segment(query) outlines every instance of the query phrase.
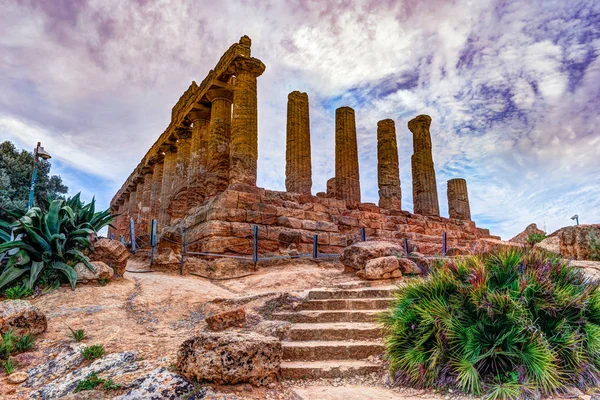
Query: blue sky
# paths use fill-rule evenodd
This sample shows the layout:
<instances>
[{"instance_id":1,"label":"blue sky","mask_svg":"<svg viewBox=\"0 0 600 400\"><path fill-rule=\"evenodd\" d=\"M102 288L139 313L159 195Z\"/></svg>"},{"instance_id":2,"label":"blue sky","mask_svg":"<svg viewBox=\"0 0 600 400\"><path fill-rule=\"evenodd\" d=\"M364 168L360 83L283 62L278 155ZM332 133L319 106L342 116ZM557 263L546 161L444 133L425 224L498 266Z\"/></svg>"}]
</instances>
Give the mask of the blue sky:
<instances>
[{"instance_id":1,"label":"blue sky","mask_svg":"<svg viewBox=\"0 0 600 400\"><path fill-rule=\"evenodd\" d=\"M94 193L104 207L168 123L173 105L192 80L201 81L230 44L246 33L253 39L252 52L268 66L259 80L259 186L284 190L286 98L291 90L307 91L310 103L314 192L323 191L334 170L334 109L345 104L354 107L356 112L363 201L377 202L376 148L376 121L388 118L396 120L404 209L412 211L410 164L413 142L406 122L424 112L433 118L431 129L442 216L447 214L445 181L457 177L467 178L474 220L507 239L533 221L550 232L571 223L570 217L577 212L582 223L600 223L600 10L598 1L267 1L222 1L218 8L213 1L6 1L0 2L0 134L0 140L13 140L19 147L30 148L39 140L54 157L53 172L60 174L73 193L81 191L88 200Z\"/></svg>"}]
</instances>

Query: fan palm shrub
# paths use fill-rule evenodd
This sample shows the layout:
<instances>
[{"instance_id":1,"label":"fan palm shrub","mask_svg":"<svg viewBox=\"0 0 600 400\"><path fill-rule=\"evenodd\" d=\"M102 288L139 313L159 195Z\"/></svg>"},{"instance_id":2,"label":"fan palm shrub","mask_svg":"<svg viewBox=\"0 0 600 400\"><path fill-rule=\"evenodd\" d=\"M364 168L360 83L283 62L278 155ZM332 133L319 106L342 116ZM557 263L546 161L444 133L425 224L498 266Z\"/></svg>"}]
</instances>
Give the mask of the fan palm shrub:
<instances>
[{"instance_id":1,"label":"fan palm shrub","mask_svg":"<svg viewBox=\"0 0 600 400\"><path fill-rule=\"evenodd\" d=\"M453 388L475 395L484 395L490 399L517 399L532 393L551 394L571 384L580 388L599 384L600 362L600 291L597 283L586 279L582 272L558 257L536 251L526 252L512 250L448 260L434 268L427 279L410 281L399 287L389 311L380 316L385 334L386 356L390 363L390 372L397 383L420 388Z\"/></svg>"},{"instance_id":2,"label":"fan palm shrub","mask_svg":"<svg viewBox=\"0 0 600 400\"><path fill-rule=\"evenodd\" d=\"M95 199L88 204L82 204L79 194L67 200L57 200L49 201L45 211L35 206L29 210L11 226L17 239L0 244L0 254L4 254L5 263L0 278L0 289L21 279L25 288L32 289L38 279L47 281L49 276L65 276L74 290L77 278L73 265L83 262L90 270L95 271L88 258L84 253L84 249L91 249L98 230L112 222L112 217L109 210L99 212L95 212Z\"/></svg>"}]
</instances>

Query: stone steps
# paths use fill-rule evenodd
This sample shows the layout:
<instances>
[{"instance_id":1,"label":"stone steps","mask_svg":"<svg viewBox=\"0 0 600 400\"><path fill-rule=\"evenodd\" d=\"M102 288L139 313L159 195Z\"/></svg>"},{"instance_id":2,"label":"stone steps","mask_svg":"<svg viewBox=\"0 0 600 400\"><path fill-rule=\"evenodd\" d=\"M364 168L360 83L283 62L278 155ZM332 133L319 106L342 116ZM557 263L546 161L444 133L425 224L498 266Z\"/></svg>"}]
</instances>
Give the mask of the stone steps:
<instances>
[{"instance_id":1,"label":"stone steps","mask_svg":"<svg viewBox=\"0 0 600 400\"><path fill-rule=\"evenodd\" d=\"M383 310L307 310L309 311L286 312L273 312L271 319L288 321L292 323L324 323L347 322L376 322L378 315Z\"/></svg>"},{"instance_id":2,"label":"stone steps","mask_svg":"<svg viewBox=\"0 0 600 400\"><path fill-rule=\"evenodd\" d=\"M381 365L362 360L334 360L330 361L325 361L311 362L307 361L289 362L282 362L281 367L282 375L284 379L327 379L342 378L360 375L367 375L373 373L377 373L381 371Z\"/></svg>"},{"instance_id":3,"label":"stone steps","mask_svg":"<svg viewBox=\"0 0 600 400\"><path fill-rule=\"evenodd\" d=\"M303 303L296 308L297 311L320 310L382 310L387 308L394 299L392 298L379 298L375 299L336 299L314 300L310 300Z\"/></svg>"},{"instance_id":4,"label":"stone steps","mask_svg":"<svg viewBox=\"0 0 600 400\"><path fill-rule=\"evenodd\" d=\"M381 328L378 324L372 323L354 323L301 323L293 324L287 334L288 341L314 341L318 340L325 341L356 340L375 340L381 338Z\"/></svg>"},{"instance_id":5,"label":"stone steps","mask_svg":"<svg viewBox=\"0 0 600 400\"><path fill-rule=\"evenodd\" d=\"M286 361L315 361L338 360L359 360L368 358L370 356L376 356L380 354L384 351L383 343L374 341L300 341L298 342L293 341L289 342L282 342L282 348L283 352L282 359Z\"/></svg>"},{"instance_id":6,"label":"stone steps","mask_svg":"<svg viewBox=\"0 0 600 400\"><path fill-rule=\"evenodd\" d=\"M368 288L350 289L344 289L340 290L332 289L319 289L310 291L308 297L311 300L341 299L362 299L385 298L390 298L391 296L392 288L374 288L366 287Z\"/></svg>"}]
</instances>

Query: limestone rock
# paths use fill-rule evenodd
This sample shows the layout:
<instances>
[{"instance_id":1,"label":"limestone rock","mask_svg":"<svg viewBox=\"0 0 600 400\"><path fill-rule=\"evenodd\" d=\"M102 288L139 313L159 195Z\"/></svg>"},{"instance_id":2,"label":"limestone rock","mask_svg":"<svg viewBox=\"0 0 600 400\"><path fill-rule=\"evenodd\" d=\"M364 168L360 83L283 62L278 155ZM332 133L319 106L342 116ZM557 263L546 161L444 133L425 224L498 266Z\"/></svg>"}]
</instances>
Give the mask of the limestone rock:
<instances>
[{"instance_id":1,"label":"limestone rock","mask_svg":"<svg viewBox=\"0 0 600 400\"><path fill-rule=\"evenodd\" d=\"M401 210L401 189L400 180L397 142L394 121L390 119L378 121L377 128L378 181L379 193L379 207L392 210Z\"/></svg>"},{"instance_id":2,"label":"limestone rock","mask_svg":"<svg viewBox=\"0 0 600 400\"><path fill-rule=\"evenodd\" d=\"M466 180L461 178L448 180L447 185L447 191L449 214L449 218L464 220L471 220L470 205L468 195Z\"/></svg>"},{"instance_id":3,"label":"limestone rock","mask_svg":"<svg viewBox=\"0 0 600 400\"><path fill-rule=\"evenodd\" d=\"M91 261L101 261L105 263L114 270L116 277L122 277L126 269L127 261L130 254L125 246L120 241L102 238L95 243L93 252L90 252L88 256Z\"/></svg>"},{"instance_id":4,"label":"limestone rock","mask_svg":"<svg viewBox=\"0 0 600 400\"><path fill-rule=\"evenodd\" d=\"M114 398L113 400L126 400L137 399L160 400L174 400L179 399L190 393L194 390L194 385L190 383L187 379L170 371L164 367L160 367L134 380L131 384L127 386L127 391L123 394Z\"/></svg>"},{"instance_id":5,"label":"limestone rock","mask_svg":"<svg viewBox=\"0 0 600 400\"><path fill-rule=\"evenodd\" d=\"M412 261L418 266L422 273L427 273L431 268L436 258L434 257L428 257L421 253L417 252L411 252L408 257Z\"/></svg>"},{"instance_id":6,"label":"limestone rock","mask_svg":"<svg viewBox=\"0 0 600 400\"><path fill-rule=\"evenodd\" d=\"M136 356L134 352L123 352L121 353L115 353L107 355L93 362L89 365L83 368L75 370L64 375L60 375L57 379L47 384L34 392L30 393L30 398L37 399L53 399L62 397L73 392L80 381L92 373L96 373L104 379L109 379L129 372L136 371L139 367L136 361Z\"/></svg>"},{"instance_id":7,"label":"limestone rock","mask_svg":"<svg viewBox=\"0 0 600 400\"><path fill-rule=\"evenodd\" d=\"M451 247L453 248L449 248L446 252L446 256L451 257L467 255L470 253L465 249L458 248L454 247Z\"/></svg>"},{"instance_id":8,"label":"limestone rock","mask_svg":"<svg viewBox=\"0 0 600 400\"><path fill-rule=\"evenodd\" d=\"M185 270L189 273L210 279L229 279L242 277L254 273L254 264L252 261L246 260L227 258L220 258L210 262L197 259L194 261L186 259Z\"/></svg>"},{"instance_id":9,"label":"limestone rock","mask_svg":"<svg viewBox=\"0 0 600 400\"><path fill-rule=\"evenodd\" d=\"M365 264L363 274L364 279L372 280L381 279L385 279L382 277L386 274L399 269L399 261L398 257L394 256L386 256L368 260Z\"/></svg>"},{"instance_id":10,"label":"limestone rock","mask_svg":"<svg viewBox=\"0 0 600 400\"><path fill-rule=\"evenodd\" d=\"M275 337L282 340L286 337L287 333L291 327L291 323L287 321L266 320L260 322L254 327L254 331L262 335Z\"/></svg>"},{"instance_id":11,"label":"limestone rock","mask_svg":"<svg viewBox=\"0 0 600 400\"><path fill-rule=\"evenodd\" d=\"M194 337L187 340L180 346L177 359L177 367L185 377L201 382L206 381L223 384L251 383L257 385L270 383L279 372L282 354L281 342L277 338L263 336L256 333L225 332L221 333L206 333L200 332Z\"/></svg>"},{"instance_id":12,"label":"limestone rock","mask_svg":"<svg viewBox=\"0 0 600 400\"><path fill-rule=\"evenodd\" d=\"M24 300L5 300L0 303L0 333L5 333L12 329L16 335L23 335L29 333L36 335L40 334L46 331L47 327L47 320L45 315L36 307Z\"/></svg>"},{"instance_id":13,"label":"limestone rock","mask_svg":"<svg viewBox=\"0 0 600 400\"><path fill-rule=\"evenodd\" d=\"M543 230L539 229L535 223L532 223L526 227L524 231L520 233L511 239L510 238L510 242L518 243L523 244L528 244L527 240L530 234L542 234L546 233Z\"/></svg>"},{"instance_id":14,"label":"limestone rock","mask_svg":"<svg viewBox=\"0 0 600 400\"><path fill-rule=\"evenodd\" d=\"M309 115L309 103L307 94L295 91L288 95L286 142L286 188L288 192L310 194L312 185L311 166L310 130Z\"/></svg>"},{"instance_id":15,"label":"limestone rock","mask_svg":"<svg viewBox=\"0 0 600 400\"><path fill-rule=\"evenodd\" d=\"M376 258L390 256L401 256L405 254L402 246L395 243L383 241L366 241L364 242L359 242L345 248L340 256L340 261L343 265L359 270L364 268L367 261Z\"/></svg>"},{"instance_id":16,"label":"limestone rock","mask_svg":"<svg viewBox=\"0 0 600 400\"><path fill-rule=\"evenodd\" d=\"M77 282L82 283L87 283L93 281L97 281L101 279L112 279L114 275L113 269L103 262L99 261L91 262L96 272L91 271L84 263L79 263L75 265L75 271L77 275Z\"/></svg>"},{"instance_id":17,"label":"limestone rock","mask_svg":"<svg viewBox=\"0 0 600 400\"><path fill-rule=\"evenodd\" d=\"M434 165L432 157L432 146L430 133L431 117L427 115L420 115L408 122L408 128L413 134L413 154L411 158L412 171L413 193L414 213L420 215L439 216L439 206Z\"/></svg>"},{"instance_id":18,"label":"limestone rock","mask_svg":"<svg viewBox=\"0 0 600 400\"><path fill-rule=\"evenodd\" d=\"M337 198L355 204L360 203L360 186L358 156L355 115L354 110L347 106L336 109L335 126L335 194Z\"/></svg>"},{"instance_id":19,"label":"limestone rock","mask_svg":"<svg viewBox=\"0 0 600 400\"><path fill-rule=\"evenodd\" d=\"M600 261L570 260L569 265L575 268L582 270L586 277L596 281L600 279Z\"/></svg>"},{"instance_id":20,"label":"limestone rock","mask_svg":"<svg viewBox=\"0 0 600 400\"><path fill-rule=\"evenodd\" d=\"M243 308L238 308L238 309L222 312L211 316L205 319L208 326L209 330L214 331L221 331L231 327L239 327L243 325L246 320L246 316L245 312Z\"/></svg>"},{"instance_id":21,"label":"limestone rock","mask_svg":"<svg viewBox=\"0 0 600 400\"><path fill-rule=\"evenodd\" d=\"M595 257L600 257L600 251L592 249L594 243L600 247L600 224L595 225L582 225L566 227L559 230L557 235L560 239L560 254L566 258L572 258L578 260L591 260Z\"/></svg>"},{"instance_id":22,"label":"limestone rock","mask_svg":"<svg viewBox=\"0 0 600 400\"><path fill-rule=\"evenodd\" d=\"M544 239L540 242L535 244L533 248L557 254L560 254L560 236L549 236Z\"/></svg>"},{"instance_id":23,"label":"limestone rock","mask_svg":"<svg viewBox=\"0 0 600 400\"><path fill-rule=\"evenodd\" d=\"M414 275L419 275L423 273L422 269L415 262L408 258L403 257L398 259L399 267L403 274L407 275L416 274Z\"/></svg>"},{"instance_id":24,"label":"limestone rock","mask_svg":"<svg viewBox=\"0 0 600 400\"><path fill-rule=\"evenodd\" d=\"M56 357L45 362L27 371L29 377L27 380L26 386L32 388L37 388L58 376L63 376L67 374L67 372L83 363L84 359L80 351L83 345L77 344L73 344L64 347L61 349Z\"/></svg>"},{"instance_id":25,"label":"limestone rock","mask_svg":"<svg viewBox=\"0 0 600 400\"><path fill-rule=\"evenodd\" d=\"M21 371L17 372L15 372L9 375L7 381L11 384L18 384L22 383L26 381L28 377L28 373Z\"/></svg>"}]
</instances>

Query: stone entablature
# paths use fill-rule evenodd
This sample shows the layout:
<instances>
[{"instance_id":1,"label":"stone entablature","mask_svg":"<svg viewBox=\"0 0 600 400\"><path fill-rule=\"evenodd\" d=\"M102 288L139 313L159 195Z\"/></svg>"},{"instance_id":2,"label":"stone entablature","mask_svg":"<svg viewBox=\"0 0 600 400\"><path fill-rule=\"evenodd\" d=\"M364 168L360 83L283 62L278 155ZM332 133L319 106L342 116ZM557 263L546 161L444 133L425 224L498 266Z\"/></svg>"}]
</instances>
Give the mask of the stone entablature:
<instances>
[{"instance_id":1,"label":"stone entablature","mask_svg":"<svg viewBox=\"0 0 600 400\"><path fill-rule=\"evenodd\" d=\"M163 235L178 236L181 228L186 228L190 242L203 241L195 250L212 253L249 253L248 237L254 225L260 225L261 251L282 251L281 243L292 241L298 252L309 252L316 233L323 253L336 253L357 239L361 227L365 228L368 237L395 241L408 239L412 247L425 254L441 253L441 233L447 233L449 246L467 250L480 238L490 238L489 231L477 228L471 220L466 181L462 179L448 180L448 199L450 219L440 217L430 131L431 117L422 114L408 122L408 128L413 134L414 153L412 159L414 214L401 210L401 188L395 122L389 118L378 122L376 129L377 138L379 206L361 201L355 109L345 106L337 109L335 116L335 176L327 181L327 193L311 194L312 179L311 168L309 104L308 94L295 91L289 94L286 133L286 193L257 188L258 130L258 104L257 79L266 69L260 60L251 57L251 39L245 36L230 47L199 86L193 81L173 108L170 123L111 201L111 210L120 215L108 233L127 234L130 219L135 222L138 232L147 232L150 221L155 218Z\"/></svg>"}]
</instances>

